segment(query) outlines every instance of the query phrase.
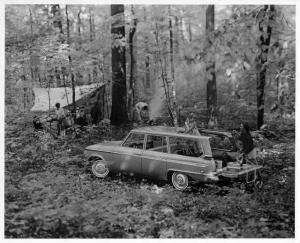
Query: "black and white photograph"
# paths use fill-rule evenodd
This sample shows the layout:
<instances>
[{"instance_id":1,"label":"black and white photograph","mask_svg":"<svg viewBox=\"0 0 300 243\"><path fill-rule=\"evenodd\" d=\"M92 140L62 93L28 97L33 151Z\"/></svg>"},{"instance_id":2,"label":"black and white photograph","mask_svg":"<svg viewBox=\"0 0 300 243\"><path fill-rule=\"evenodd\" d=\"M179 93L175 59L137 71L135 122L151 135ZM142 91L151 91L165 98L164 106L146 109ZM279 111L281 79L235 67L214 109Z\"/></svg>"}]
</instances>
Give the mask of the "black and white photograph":
<instances>
[{"instance_id":1,"label":"black and white photograph","mask_svg":"<svg viewBox=\"0 0 300 243\"><path fill-rule=\"evenodd\" d=\"M208 2L188 3L156 2L152 4L134 1L128 3L103 1L86 4L46 1L42 3L3 3L3 69L3 145L3 192L4 196L3 229L5 239L222 239L291 239L296 241L295 209L296 69L296 1L289 3L272 2L247 4L238 1L234 4Z\"/></svg>"}]
</instances>

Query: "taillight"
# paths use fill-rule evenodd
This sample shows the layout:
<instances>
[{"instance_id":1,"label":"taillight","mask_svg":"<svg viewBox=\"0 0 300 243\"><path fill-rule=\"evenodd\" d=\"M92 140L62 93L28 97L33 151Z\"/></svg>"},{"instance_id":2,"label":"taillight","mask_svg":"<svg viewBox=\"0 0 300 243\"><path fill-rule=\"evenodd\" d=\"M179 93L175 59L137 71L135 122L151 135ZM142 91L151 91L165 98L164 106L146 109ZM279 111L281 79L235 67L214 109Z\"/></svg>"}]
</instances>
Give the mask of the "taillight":
<instances>
[{"instance_id":1,"label":"taillight","mask_svg":"<svg viewBox=\"0 0 300 243\"><path fill-rule=\"evenodd\" d=\"M223 164L222 166L222 161L220 160L215 160L216 168L217 171L222 170Z\"/></svg>"}]
</instances>

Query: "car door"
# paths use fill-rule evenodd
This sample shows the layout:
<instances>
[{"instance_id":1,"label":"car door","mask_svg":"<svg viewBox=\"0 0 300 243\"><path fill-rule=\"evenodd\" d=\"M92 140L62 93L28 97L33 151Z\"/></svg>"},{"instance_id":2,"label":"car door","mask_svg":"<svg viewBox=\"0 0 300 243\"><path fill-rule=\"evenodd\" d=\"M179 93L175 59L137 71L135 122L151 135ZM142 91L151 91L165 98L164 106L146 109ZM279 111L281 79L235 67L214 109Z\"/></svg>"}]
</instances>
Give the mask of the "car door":
<instances>
[{"instance_id":1,"label":"car door","mask_svg":"<svg viewBox=\"0 0 300 243\"><path fill-rule=\"evenodd\" d=\"M144 141L145 139L145 135L141 133L130 133L129 135L122 145L122 152L120 152L120 156L118 166L118 170L122 172L126 172L138 174L141 174L142 167L142 163L141 156L143 152Z\"/></svg>"},{"instance_id":2,"label":"car door","mask_svg":"<svg viewBox=\"0 0 300 243\"><path fill-rule=\"evenodd\" d=\"M166 157L168 152L167 149L167 143L166 138L165 136L155 135L147 135L146 138L146 146L142 156L142 171L143 175L157 179L165 179L166 177Z\"/></svg>"},{"instance_id":3,"label":"car door","mask_svg":"<svg viewBox=\"0 0 300 243\"><path fill-rule=\"evenodd\" d=\"M167 160L167 170L176 171L188 172L188 174L206 174L211 172L215 170L215 166L214 161L210 159L211 155L205 147L204 141L200 141L199 139L173 136L169 136L169 146L170 154ZM207 158L206 160L206 156L210 156Z\"/></svg>"}]
</instances>

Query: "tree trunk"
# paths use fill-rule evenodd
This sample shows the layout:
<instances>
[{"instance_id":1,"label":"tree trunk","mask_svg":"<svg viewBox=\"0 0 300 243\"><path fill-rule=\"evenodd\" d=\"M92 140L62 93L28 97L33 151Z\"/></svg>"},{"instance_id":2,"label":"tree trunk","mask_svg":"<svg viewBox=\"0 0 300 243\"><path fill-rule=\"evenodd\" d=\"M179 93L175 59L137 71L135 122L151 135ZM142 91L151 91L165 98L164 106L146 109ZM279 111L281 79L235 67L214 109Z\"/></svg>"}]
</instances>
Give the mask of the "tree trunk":
<instances>
[{"instance_id":1,"label":"tree trunk","mask_svg":"<svg viewBox=\"0 0 300 243\"><path fill-rule=\"evenodd\" d=\"M178 125L177 107L176 96L175 77L174 63L174 59L173 40L173 31L171 15L171 9L170 4L168 8L169 14L169 25L170 43L170 57L171 75L171 83L172 101L172 107L174 122L175 127L179 126Z\"/></svg>"},{"instance_id":2,"label":"tree trunk","mask_svg":"<svg viewBox=\"0 0 300 243\"><path fill-rule=\"evenodd\" d=\"M135 87L136 83L136 58L134 50L134 39L137 39L135 38L134 38L136 30L137 23L137 19L134 12L133 6L131 6L131 12L133 20L132 21L129 33L129 42L130 62L130 70L129 85L128 110L129 108L130 119L133 120L133 111L134 105L136 101Z\"/></svg>"},{"instance_id":3,"label":"tree trunk","mask_svg":"<svg viewBox=\"0 0 300 243\"><path fill-rule=\"evenodd\" d=\"M67 44L70 45L70 23L68 15L68 5L66 5L65 8L66 19L67 31Z\"/></svg>"},{"instance_id":4,"label":"tree trunk","mask_svg":"<svg viewBox=\"0 0 300 243\"><path fill-rule=\"evenodd\" d=\"M72 59L70 54L70 52L68 56L69 64L69 75L71 75L71 79L72 95L73 112L73 116L75 120L76 118L75 114L76 114L75 93L75 85L74 74L72 72ZM66 15L67 33L67 43L69 46L70 49L70 25L68 13L68 5L66 5L65 10Z\"/></svg>"},{"instance_id":5,"label":"tree trunk","mask_svg":"<svg viewBox=\"0 0 300 243\"><path fill-rule=\"evenodd\" d=\"M207 61L206 65L206 69L207 91L207 106L209 122L213 128L214 127L218 125L216 124L217 116L217 93L216 84L215 65L214 54L210 55L207 56L212 56ZM210 5L207 7L206 14L206 42L208 51L210 51L210 47L212 46L213 42L214 22L214 5Z\"/></svg>"},{"instance_id":6,"label":"tree trunk","mask_svg":"<svg viewBox=\"0 0 300 243\"><path fill-rule=\"evenodd\" d=\"M50 83L50 77L49 80L47 80L46 76L44 73L44 77L46 81L48 81L47 83L48 85L47 89L48 99L48 104L49 112L50 112L51 105L50 102L51 104L50 91L51 88Z\"/></svg>"},{"instance_id":7,"label":"tree trunk","mask_svg":"<svg viewBox=\"0 0 300 243\"><path fill-rule=\"evenodd\" d=\"M145 69L145 86L147 89L151 88L150 75L150 58L148 54L146 54L145 67L146 71Z\"/></svg>"},{"instance_id":8,"label":"tree trunk","mask_svg":"<svg viewBox=\"0 0 300 243\"><path fill-rule=\"evenodd\" d=\"M75 76L72 72L71 74L71 78L72 90L72 97L73 111L74 116L76 112L75 96Z\"/></svg>"},{"instance_id":9,"label":"tree trunk","mask_svg":"<svg viewBox=\"0 0 300 243\"><path fill-rule=\"evenodd\" d=\"M179 50L179 20L178 16L175 16L175 31L174 46L175 52L178 56Z\"/></svg>"},{"instance_id":10,"label":"tree trunk","mask_svg":"<svg viewBox=\"0 0 300 243\"><path fill-rule=\"evenodd\" d=\"M89 20L90 34L90 42L94 41L93 40L93 26L92 15L92 11L90 7L89 9Z\"/></svg>"},{"instance_id":11,"label":"tree trunk","mask_svg":"<svg viewBox=\"0 0 300 243\"><path fill-rule=\"evenodd\" d=\"M80 8L77 14L77 31L79 38L81 35L81 20L80 16L81 12L81 10Z\"/></svg>"},{"instance_id":12,"label":"tree trunk","mask_svg":"<svg viewBox=\"0 0 300 243\"><path fill-rule=\"evenodd\" d=\"M33 21L31 8L29 7L30 23L30 32L31 44L33 41ZM30 47L30 65L31 79L34 80L33 64L32 55L32 50Z\"/></svg>"},{"instance_id":13,"label":"tree trunk","mask_svg":"<svg viewBox=\"0 0 300 243\"><path fill-rule=\"evenodd\" d=\"M184 42L185 40L184 35L184 31L183 33L184 25L183 18L181 15L179 18L179 29L181 42L185 43Z\"/></svg>"},{"instance_id":14,"label":"tree trunk","mask_svg":"<svg viewBox=\"0 0 300 243\"><path fill-rule=\"evenodd\" d=\"M61 79L60 75L61 73L59 69L57 68L59 67L55 67L55 73L56 83L57 87L60 87L61 83Z\"/></svg>"},{"instance_id":15,"label":"tree trunk","mask_svg":"<svg viewBox=\"0 0 300 243\"><path fill-rule=\"evenodd\" d=\"M68 93L67 92L65 79L65 75L63 75L63 80L65 93L68 106L69 106Z\"/></svg>"},{"instance_id":16,"label":"tree trunk","mask_svg":"<svg viewBox=\"0 0 300 243\"><path fill-rule=\"evenodd\" d=\"M110 116L109 111L110 113L110 105L111 105L109 101L110 93L110 89L109 82L105 82L105 56L103 56L102 63L103 68L102 69L102 79L105 86L104 89L104 94L103 92L104 98L104 102L105 106L104 113L104 118L109 118Z\"/></svg>"},{"instance_id":17,"label":"tree trunk","mask_svg":"<svg viewBox=\"0 0 300 243\"><path fill-rule=\"evenodd\" d=\"M112 46L112 102L111 115L110 119L112 125L120 125L128 122L127 103L126 75L126 67L125 46L120 45L120 42L125 39L125 24L124 9L124 5L111 5L111 10L112 22L111 26Z\"/></svg>"},{"instance_id":18,"label":"tree trunk","mask_svg":"<svg viewBox=\"0 0 300 243\"><path fill-rule=\"evenodd\" d=\"M167 78L166 65L166 59L165 59L163 64L162 56L165 58L166 55L162 54L161 50L160 49L159 38L158 31L159 31L157 23L156 24L156 31L154 32L155 34L155 39L157 50L157 56L161 69L161 77L163 84L164 91L166 99L167 109L168 107L168 112L171 118L173 125L175 125L174 123L174 119L171 105L170 101L169 86Z\"/></svg>"},{"instance_id":19,"label":"tree trunk","mask_svg":"<svg viewBox=\"0 0 300 243\"><path fill-rule=\"evenodd\" d=\"M52 9L53 19L54 17L53 23L54 27L60 28L59 29L61 34L63 34L62 21L61 22L60 8L59 4L54 4L53 6L52 4Z\"/></svg>"},{"instance_id":20,"label":"tree trunk","mask_svg":"<svg viewBox=\"0 0 300 243\"><path fill-rule=\"evenodd\" d=\"M189 41L190 42L192 42L192 36L191 23L189 19L188 27Z\"/></svg>"},{"instance_id":21,"label":"tree trunk","mask_svg":"<svg viewBox=\"0 0 300 243\"><path fill-rule=\"evenodd\" d=\"M145 59L145 85L146 89L149 89L151 87L150 76L150 65L149 48L149 39L148 34L146 34L145 39L145 50L146 54ZM147 20L147 16L146 9L144 6L144 21L146 24Z\"/></svg>"},{"instance_id":22,"label":"tree trunk","mask_svg":"<svg viewBox=\"0 0 300 243\"><path fill-rule=\"evenodd\" d=\"M260 37L260 42L259 46L260 48L260 52L258 58L258 68L259 66L257 81L257 128L260 129L260 128L264 123L264 90L266 79L266 71L267 71L265 63L267 62L268 53L269 49L271 36L272 32L272 28L270 24L270 21L272 21L274 16L275 9L274 5L265 5L263 10L264 12L262 19L259 22L259 30L261 34ZM266 16L269 8L269 12L267 22L267 31L265 34L264 27L265 23L266 25Z\"/></svg>"}]
</instances>

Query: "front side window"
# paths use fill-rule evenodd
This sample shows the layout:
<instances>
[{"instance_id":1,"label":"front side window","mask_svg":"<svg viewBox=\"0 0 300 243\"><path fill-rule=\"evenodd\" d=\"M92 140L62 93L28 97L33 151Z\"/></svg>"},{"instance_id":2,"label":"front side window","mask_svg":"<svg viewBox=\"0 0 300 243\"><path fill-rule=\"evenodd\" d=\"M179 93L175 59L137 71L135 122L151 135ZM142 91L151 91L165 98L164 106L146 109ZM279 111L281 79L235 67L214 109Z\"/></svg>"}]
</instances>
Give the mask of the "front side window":
<instances>
[{"instance_id":1,"label":"front side window","mask_svg":"<svg viewBox=\"0 0 300 243\"><path fill-rule=\"evenodd\" d=\"M130 147L134 148L143 149L144 139L144 134L136 133L131 133L123 144L122 146L125 147Z\"/></svg>"},{"instance_id":2,"label":"front side window","mask_svg":"<svg viewBox=\"0 0 300 243\"><path fill-rule=\"evenodd\" d=\"M170 149L171 154L175 154L193 157L200 157L202 154L203 156L203 152L200 142L195 139L184 138L180 137L169 137Z\"/></svg>"},{"instance_id":3,"label":"front side window","mask_svg":"<svg viewBox=\"0 0 300 243\"><path fill-rule=\"evenodd\" d=\"M152 135L148 135L147 137L146 150L149 150L158 152L162 152L167 153L167 146L166 137L162 136Z\"/></svg>"}]
</instances>

